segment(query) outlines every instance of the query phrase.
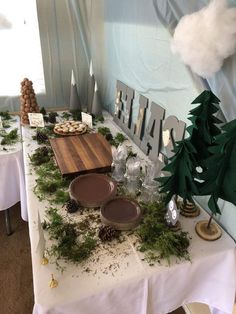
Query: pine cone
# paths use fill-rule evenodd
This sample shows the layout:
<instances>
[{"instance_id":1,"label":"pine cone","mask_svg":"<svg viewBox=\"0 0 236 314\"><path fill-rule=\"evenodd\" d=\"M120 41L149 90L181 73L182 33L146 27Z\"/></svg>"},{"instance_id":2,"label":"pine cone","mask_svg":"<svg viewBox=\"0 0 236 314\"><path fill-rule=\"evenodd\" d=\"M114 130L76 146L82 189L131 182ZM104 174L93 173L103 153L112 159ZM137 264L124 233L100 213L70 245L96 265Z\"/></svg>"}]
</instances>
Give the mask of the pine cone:
<instances>
[{"instance_id":1,"label":"pine cone","mask_svg":"<svg viewBox=\"0 0 236 314\"><path fill-rule=\"evenodd\" d=\"M111 133L109 133L105 135L106 140L109 141L113 140L113 137Z\"/></svg>"},{"instance_id":2,"label":"pine cone","mask_svg":"<svg viewBox=\"0 0 236 314\"><path fill-rule=\"evenodd\" d=\"M50 112L48 116L48 122L53 123L53 124L56 123L56 116L57 116L59 115L55 112Z\"/></svg>"},{"instance_id":3,"label":"pine cone","mask_svg":"<svg viewBox=\"0 0 236 314\"><path fill-rule=\"evenodd\" d=\"M78 204L74 199L70 199L70 200L66 202L66 209L69 213L73 213L75 212L79 209L79 205Z\"/></svg>"},{"instance_id":4,"label":"pine cone","mask_svg":"<svg viewBox=\"0 0 236 314\"><path fill-rule=\"evenodd\" d=\"M111 241L113 239L118 237L118 232L113 227L109 226L101 226L99 230L99 231L98 235L101 240L101 241L105 242L106 241Z\"/></svg>"},{"instance_id":5,"label":"pine cone","mask_svg":"<svg viewBox=\"0 0 236 314\"><path fill-rule=\"evenodd\" d=\"M36 139L38 143L39 144L44 143L48 140L48 136L44 133L39 131L37 131L36 135Z\"/></svg>"}]
</instances>

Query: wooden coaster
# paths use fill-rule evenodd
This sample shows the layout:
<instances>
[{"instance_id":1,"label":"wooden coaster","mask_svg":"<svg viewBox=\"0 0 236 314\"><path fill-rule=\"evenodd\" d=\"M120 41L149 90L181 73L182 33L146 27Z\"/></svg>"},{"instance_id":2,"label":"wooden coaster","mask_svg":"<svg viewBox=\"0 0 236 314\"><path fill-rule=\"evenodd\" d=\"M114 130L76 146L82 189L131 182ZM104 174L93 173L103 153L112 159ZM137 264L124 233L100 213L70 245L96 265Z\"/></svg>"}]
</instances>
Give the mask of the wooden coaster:
<instances>
[{"instance_id":1,"label":"wooden coaster","mask_svg":"<svg viewBox=\"0 0 236 314\"><path fill-rule=\"evenodd\" d=\"M210 228L207 228L208 222L207 220L204 220L200 221L196 224L195 229L196 233L203 239L209 241L214 241L220 238L222 234L221 228L215 223L212 222L210 225Z\"/></svg>"},{"instance_id":2,"label":"wooden coaster","mask_svg":"<svg viewBox=\"0 0 236 314\"><path fill-rule=\"evenodd\" d=\"M173 226L169 226L169 229L174 232L176 232L180 230L181 229L181 225L179 221L177 221L177 223Z\"/></svg>"}]
</instances>

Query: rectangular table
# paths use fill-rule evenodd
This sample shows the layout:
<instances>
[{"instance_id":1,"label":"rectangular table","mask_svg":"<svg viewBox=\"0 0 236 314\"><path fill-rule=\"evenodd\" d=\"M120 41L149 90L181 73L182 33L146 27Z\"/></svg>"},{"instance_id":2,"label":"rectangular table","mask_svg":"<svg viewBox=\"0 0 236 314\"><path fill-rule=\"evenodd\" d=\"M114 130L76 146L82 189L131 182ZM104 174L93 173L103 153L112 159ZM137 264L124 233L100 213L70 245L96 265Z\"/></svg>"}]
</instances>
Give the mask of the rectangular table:
<instances>
[{"instance_id":1,"label":"rectangular table","mask_svg":"<svg viewBox=\"0 0 236 314\"><path fill-rule=\"evenodd\" d=\"M44 218L45 210L49 205L47 201L40 202L33 192L36 177L30 166L28 155L32 153L37 146L36 142L32 142L32 130L27 127L22 128L23 135L24 157L26 173L27 200L29 211L29 225L33 271L34 291L35 299L34 314L59 313L76 314L164 314L172 311L182 305L194 302L206 303L213 309L213 313L222 314L226 313L231 314L234 302L236 283L236 273L235 242L223 231L222 237L214 242L204 241L195 234L194 227L197 221L208 218L208 214L202 210L199 217L192 219L181 217L180 221L184 231L188 231L191 237L190 253L191 261L176 261L172 259L170 266L165 262L151 266L145 261L143 253L136 250L131 236L127 236L125 241L116 245L105 244L97 250L95 254L85 262L76 266L69 264L65 264L66 269L62 274L54 264L41 265L42 254L39 243L41 243L38 227L38 211L42 221ZM121 131L113 122L108 114L104 126L109 127L113 133ZM58 287L54 289L49 288L51 273L58 282ZM142 152L132 143L133 151L137 151L142 158L146 159Z\"/></svg>"}]
</instances>

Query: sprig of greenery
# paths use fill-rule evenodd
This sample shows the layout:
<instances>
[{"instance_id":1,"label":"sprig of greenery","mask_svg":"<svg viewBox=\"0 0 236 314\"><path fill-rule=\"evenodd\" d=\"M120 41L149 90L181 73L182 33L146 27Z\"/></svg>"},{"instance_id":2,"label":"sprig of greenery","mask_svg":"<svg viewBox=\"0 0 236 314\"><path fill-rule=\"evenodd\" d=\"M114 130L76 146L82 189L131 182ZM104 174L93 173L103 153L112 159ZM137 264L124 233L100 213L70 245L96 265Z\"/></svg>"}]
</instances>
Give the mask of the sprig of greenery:
<instances>
[{"instance_id":1,"label":"sprig of greenery","mask_svg":"<svg viewBox=\"0 0 236 314\"><path fill-rule=\"evenodd\" d=\"M29 154L29 156L31 163L35 166L40 166L42 164L49 162L51 158L53 155L52 149L49 148L45 146L44 146L36 149L34 153L30 156Z\"/></svg>"},{"instance_id":2,"label":"sprig of greenery","mask_svg":"<svg viewBox=\"0 0 236 314\"><path fill-rule=\"evenodd\" d=\"M92 116L93 118L93 124L96 125L98 123L104 123L104 117L102 116Z\"/></svg>"},{"instance_id":3,"label":"sprig of greenery","mask_svg":"<svg viewBox=\"0 0 236 314\"><path fill-rule=\"evenodd\" d=\"M127 139L123 134L118 132L114 138L109 128L107 127L98 127L97 132L103 135L107 140L110 144L111 145L117 147L121 144Z\"/></svg>"},{"instance_id":4,"label":"sprig of greenery","mask_svg":"<svg viewBox=\"0 0 236 314\"><path fill-rule=\"evenodd\" d=\"M170 265L170 260L171 256L175 256L180 259L184 259L188 260L190 259L188 251L189 243L189 238L187 233L182 231L178 233L170 230L167 225L165 221L165 217L166 209L164 201L159 203L156 202L147 204L143 204L144 208L144 216L143 220L141 224L137 229L137 233L140 239L141 244L139 248L141 252L146 252L146 257L149 262L154 261L161 259L166 259Z\"/></svg>"},{"instance_id":5,"label":"sprig of greenery","mask_svg":"<svg viewBox=\"0 0 236 314\"><path fill-rule=\"evenodd\" d=\"M0 112L0 116L2 117L2 120L11 120L11 114L10 116L9 111L4 111L6 112Z\"/></svg>"},{"instance_id":6,"label":"sprig of greenery","mask_svg":"<svg viewBox=\"0 0 236 314\"><path fill-rule=\"evenodd\" d=\"M52 158L49 161L42 164L36 169L36 174L39 176L36 180L36 185L33 190L40 200L48 198L53 203L59 204L63 204L69 199L69 195L67 191L69 186L70 181L66 178L63 178L58 168Z\"/></svg>"},{"instance_id":7,"label":"sprig of greenery","mask_svg":"<svg viewBox=\"0 0 236 314\"><path fill-rule=\"evenodd\" d=\"M51 240L55 240L56 242L49 251L49 255L56 257L56 259L63 259L77 264L87 259L91 255L93 251L96 247L96 241L92 235L88 233L81 233L76 223L65 222L62 216L58 213L56 208L49 208L46 212L46 216L48 220L43 222L43 228L47 230L49 234Z\"/></svg>"},{"instance_id":8,"label":"sprig of greenery","mask_svg":"<svg viewBox=\"0 0 236 314\"><path fill-rule=\"evenodd\" d=\"M105 135L111 134L111 132L109 128L107 127L98 127L97 132L101 134L105 137L107 136Z\"/></svg>"},{"instance_id":9,"label":"sprig of greenery","mask_svg":"<svg viewBox=\"0 0 236 314\"><path fill-rule=\"evenodd\" d=\"M61 118L64 120L69 120L72 116L72 114L68 112L64 111L66 112L62 112L61 114Z\"/></svg>"},{"instance_id":10,"label":"sprig of greenery","mask_svg":"<svg viewBox=\"0 0 236 314\"><path fill-rule=\"evenodd\" d=\"M14 144L19 140L18 129L16 128L12 130L8 133L5 131L0 133L0 137L1 136L4 138L1 141L1 145L10 145Z\"/></svg>"},{"instance_id":11,"label":"sprig of greenery","mask_svg":"<svg viewBox=\"0 0 236 314\"><path fill-rule=\"evenodd\" d=\"M9 128L12 126L7 122L3 120L2 122L3 126L4 129Z\"/></svg>"}]
</instances>

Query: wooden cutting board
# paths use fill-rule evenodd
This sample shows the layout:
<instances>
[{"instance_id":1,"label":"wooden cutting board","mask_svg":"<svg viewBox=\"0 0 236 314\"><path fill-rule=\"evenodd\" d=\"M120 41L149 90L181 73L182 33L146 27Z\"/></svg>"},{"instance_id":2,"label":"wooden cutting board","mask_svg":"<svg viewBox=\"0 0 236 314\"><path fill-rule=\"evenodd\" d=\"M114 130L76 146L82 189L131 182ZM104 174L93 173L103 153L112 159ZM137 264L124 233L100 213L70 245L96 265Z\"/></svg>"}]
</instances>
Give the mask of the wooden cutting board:
<instances>
[{"instance_id":1,"label":"wooden cutting board","mask_svg":"<svg viewBox=\"0 0 236 314\"><path fill-rule=\"evenodd\" d=\"M107 141L101 134L97 133L87 134L75 136L70 136L58 138L50 139L50 143L52 148L58 165L61 172L63 176L67 175L82 174L93 172L107 172L111 170L112 157L111 148L110 144Z\"/></svg>"}]
</instances>

